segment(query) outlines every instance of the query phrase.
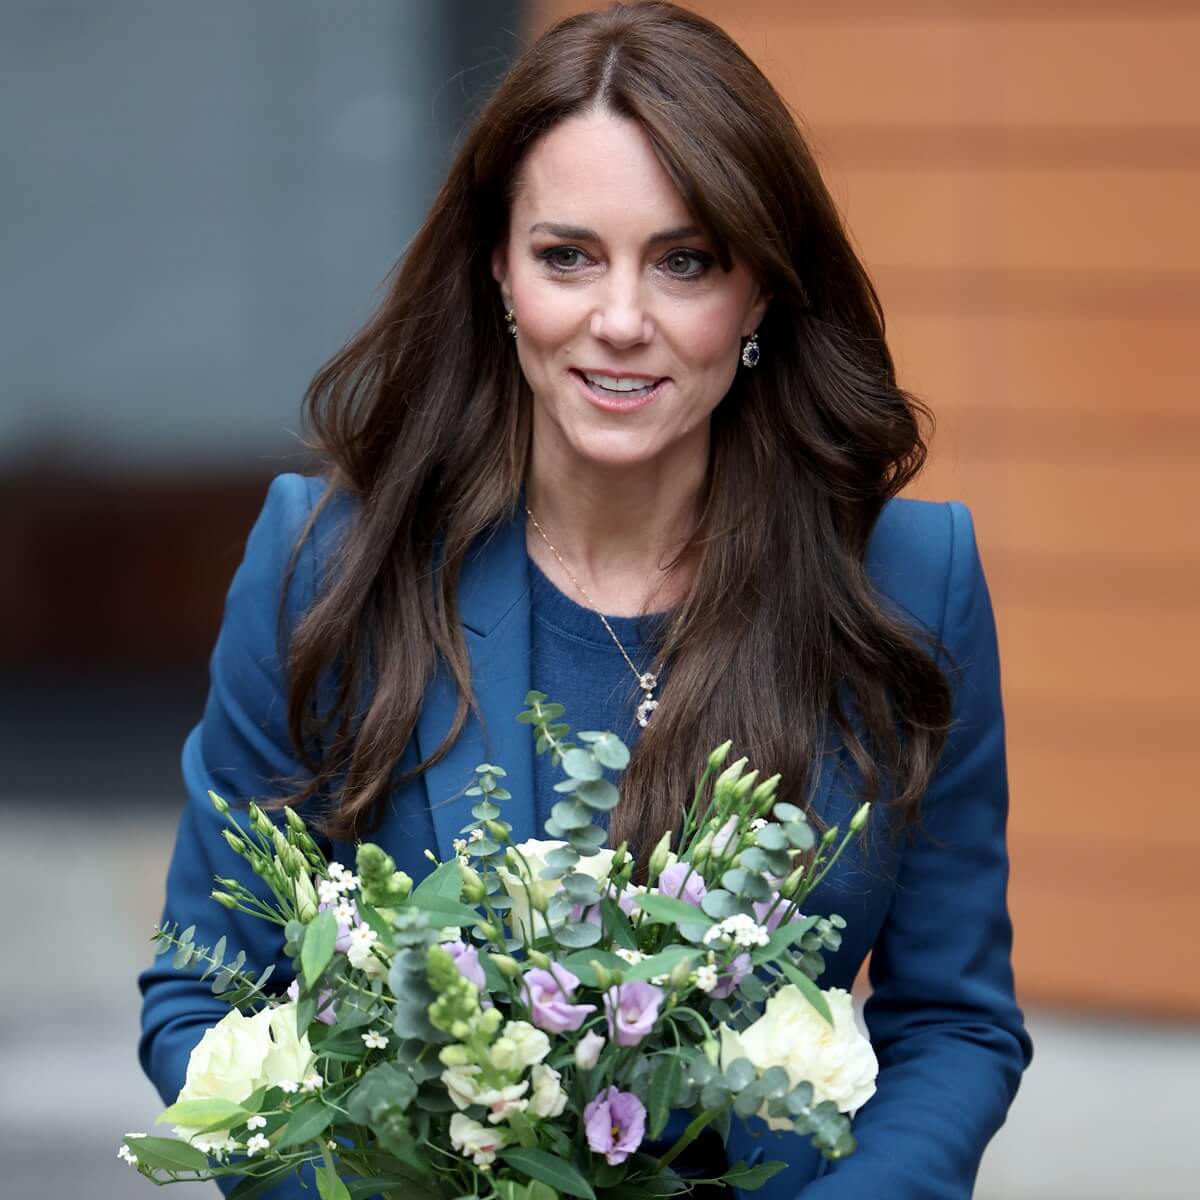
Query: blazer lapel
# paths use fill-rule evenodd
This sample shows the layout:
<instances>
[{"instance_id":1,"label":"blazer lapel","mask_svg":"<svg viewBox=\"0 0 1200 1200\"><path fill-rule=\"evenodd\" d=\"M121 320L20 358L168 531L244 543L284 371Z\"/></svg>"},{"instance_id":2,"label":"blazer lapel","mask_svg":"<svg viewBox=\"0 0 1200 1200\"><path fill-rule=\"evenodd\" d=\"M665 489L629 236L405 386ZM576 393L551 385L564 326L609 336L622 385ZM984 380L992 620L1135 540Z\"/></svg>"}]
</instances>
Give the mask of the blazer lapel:
<instances>
[{"instance_id":1,"label":"blazer lapel","mask_svg":"<svg viewBox=\"0 0 1200 1200\"><path fill-rule=\"evenodd\" d=\"M505 784L513 799L502 803L502 817L513 825L512 837L517 843L534 835L533 740L529 727L515 721L530 687L530 594L523 522L513 519L474 546L464 562L457 597L480 714L470 713L463 731L442 760L429 768L422 778L443 862L453 854L452 843L469 820L476 798L463 794L473 781L476 766L487 761L507 770ZM415 732L422 759L436 750L453 724L457 698L453 680L441 666L426 694Z\"/></svg>"}]
</instances>

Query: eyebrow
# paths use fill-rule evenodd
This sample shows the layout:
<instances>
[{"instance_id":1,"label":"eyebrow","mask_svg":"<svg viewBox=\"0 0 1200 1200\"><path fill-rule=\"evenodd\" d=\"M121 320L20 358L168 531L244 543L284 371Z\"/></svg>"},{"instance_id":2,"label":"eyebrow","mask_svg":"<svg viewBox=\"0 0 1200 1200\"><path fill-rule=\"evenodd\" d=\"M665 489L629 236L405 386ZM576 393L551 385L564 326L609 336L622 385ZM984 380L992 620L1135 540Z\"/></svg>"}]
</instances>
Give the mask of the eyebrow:
<instances>
[{"instance_id":1,"label":"eyebrow","mask_svg":"<svg viewBox=\"0 0 1200 1200\"><path fill-rule=\"evenodd\" d=\"M530 227L529 234L544 232L563 239L598 242L602 240L599 234L590 228L552 222L538 222ZM703 231L695 225L687 225L654 233L648 239L649 243L667 242L703 236Z\"/></svg>"}]
</instances>

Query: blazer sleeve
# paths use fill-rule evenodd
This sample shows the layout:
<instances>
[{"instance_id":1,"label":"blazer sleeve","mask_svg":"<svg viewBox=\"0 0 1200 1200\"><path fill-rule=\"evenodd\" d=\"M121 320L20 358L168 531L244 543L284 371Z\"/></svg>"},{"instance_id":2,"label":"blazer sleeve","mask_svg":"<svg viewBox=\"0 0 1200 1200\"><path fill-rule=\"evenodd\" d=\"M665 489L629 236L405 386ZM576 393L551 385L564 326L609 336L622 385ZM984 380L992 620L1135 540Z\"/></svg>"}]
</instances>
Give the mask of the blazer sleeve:
<instances>
[{"instance_id":1,"label":"blazer sleeve","mask_svg":"<svg viewBox=\"0 0 1200 1200\"><path fill-rule=\"evenodd\" d=\"M207 794L210 788L231 803L231 815L246 825L245 801L278 794L277 777L299 772L287 732L284 670L277 652L277 619L284 573L295 541L310 511L309 481L294 473L273 480L227 595L222 625L210 661L210 687L202 719L187 738L181 757L186 796L167 877L163 921L195 926L195 943L212 946L222 935L227 939L227 960L242 949L250 970L275 965L272 990L291 981L290 965L282 955L282 940L276 925L224 909L210 898L215 876L236 878L262 895L265 887L220 836L226 822L213 809ZM229 1009L193 971L175 971L166 954L138 977L143 999L139 1061L166 1103L173 1102L184 1082L190 1053L207 1028L218 1021ZM298 558L287 603L288 623L309 602L314 589L314 563L310 537ZM293 1182L294 1191L272 1190L271 1197L309 1195ZM225 1188L237 1181L220 1180Z\"/></svg>"},{"instance_id":2,"label":"blazer sleeve","mask_svg":"<svg viewBox=\"0 0 1200 1200\"><path fill-rule=\"evenodd\" d=\"M926 797L922 829L901 855L896 891L870 961L871 994L864 1013L880 1065L877 1092L854 1120L858 1150L802 1190L805 1200L848 1200L883 1194L894 1200L969 1200L984 1148L1003 1122L1033 1050L1014 996L1011 960L1012 929L1006 902L1008 863L1005 839L1008 796L1000 672L994 615L967 506L950 501L950 556L941 636L959 668L950 670L955 723Z\"/></svg>"}]
</instances>

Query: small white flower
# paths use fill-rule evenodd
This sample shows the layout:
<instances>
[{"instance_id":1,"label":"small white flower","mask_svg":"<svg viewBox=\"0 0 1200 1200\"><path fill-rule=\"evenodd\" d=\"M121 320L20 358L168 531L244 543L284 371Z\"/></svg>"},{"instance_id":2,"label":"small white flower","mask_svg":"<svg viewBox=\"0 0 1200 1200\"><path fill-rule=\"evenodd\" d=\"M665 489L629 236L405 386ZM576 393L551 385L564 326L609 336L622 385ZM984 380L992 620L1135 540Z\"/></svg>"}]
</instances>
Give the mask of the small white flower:
<instances>
[{"instance_id":1,"label":"small white flower","mask_svg":"<svg viewBox=\"0 0 1200 1200\"><path fill-rule=\"evenodd\" d=\"M765 827L768 823L765 818L760 817L753 820L750 825L750 829L755 832Z\"/></svg>"},{"instance_id":2,"label":"small white flower","mask_svg":"<svg viewBox=\"0 0 1200 1200\"><path fill-rule=\"evenodd\" d=\"M387 1047L389 1040L386 1036L374 1030L371 1030L361 1035L365 1045L369 1049L383 1049Z\"/></svg>"},{"instance_id":3,"label":"small white flower","mask_svg":"<svg viewBox=\"0 0 1200 1200\"><path fill-rule=\"evenodd\" d=\"M460 866L468 867L471 865L469 857L465 854L460 854L455 857Z\"/></svg>"},{"instance_id":4,"label":"small white flower","mask_svg":"<svg viewBox=\"0 0 1200 1200\"><path fill-rule=\"evenodd\" d=\"M631 965L635 965L640 962L645 958L644 954L636 950L623 947L617 947L614 951L615 954L626 962Z\"/></svg>"},{"instance_id":5,"label":"small white flower","mask_svg":"<svg viewBox=\"0 0 1200 1200\"><path fill-rule=\"evenodd\" d=\"M281 1091L287 1094L291 1094L296 1093L299 1089L299 1084L292 1080L280 1080L277 1084Z\"/></svg>"},{"instance_id":6,"label":"small white flower","mask_svg":"<svg viewBox=\"0 0 1200 1200\"><path fill-rule=\"evenodd\" d=\"M352 966L361 969L365 968L369 960L373 957L372 948L378 940L378 934L368 926L360 925L350 930L347 956Z\"/></svg>"},{"instance_id":7,"label":"small white flower","mask_svg":"<svg viewBox=\"0 0 1200 1200\"><path fill-rule=\"evenodd\" d=\"M339 1147L338 1143L335 1140L331 1139L326 1142L327 1148L331 1151L336 1151Z\"/></svg>"},{"instance_id":8,"label":"small white flower","mask_svg":"<svg viewBox=\"0 0 1200 1200\"><path fill-rule=\"evenodd\" d=\"M656 975L651 977L650 981L653 985L661 987L666 986L669 982L670 977L669 973Z\"/></svg>"},{"instance_id":9,"label":"small white flower","mask_svg":"<svg viewBox=\"0 0 1200 1200\"><path fill-rule=\"evenodd\" d=\"M483 830L479 828L475 828L470 833L469 838L471 842L475 842L483 840L485 835Z\"/></svg>"},{"instance_id":10,"label":"small white flower","mask_svg":"<svg viewBox=\"0 0 1200 1200\"><path fill-rule=\"evenodd\" d=\"M336 904L340 898L340 890L336 880L324 879L318 882L317 889L318 899L322 904L331 905Z\"/></svg>"},{"instance_id":11,"label":"small white flower","mask_svg":"<svg viewBox=\"0 0 1200 1200\"><path fill-rule=\"evenodd\" d=\"M120 1159L132 1166L136 1166L138 1161L137 1156L132 1153L129 1147L126 1143L122 1143L118 1150L117 1154Z\"/></svg>"},{"instance_id":12,"label":"small white flower","mask_svg":"<svg viewBox=\"0 0 1200 1200\"><path fill-rule=\"evenodd\" d=\"M468 846L466 839L462 838L455 838L452 842L452 847L456 854L461 856L466 854Z\"/></svg>"},{"instance_id":13,"label":"small white flower","mask_svg":"<svg viewBox=\"0 0 1200 1200\"><path fill-rule=\"evenodd\" d=\"M246 1154L251 1157L260 1152L269 1149L270 1144L268 1138L260 1134L255 1134L249 1138L246 1147Z\"/></svg>"},{"instance_id":14,"label":"small white flower","mask_svg":"<svg viewBox=\"0 0 1200 1200\"><path fill-rule=\"evenodd\" d=\"M267 1122L266 1118L260 1115L253 1115L248 1118L246 1122L246 1128L251 1131L258 1130L266 1127Z\"/></svg>"},{"instance_id":15,"label":"small white flower","mask_svg":"<svg viewBox=\"0 0 1200 1200\"><path fill-rule=\"evenodd\" d=\"M718 984L718 973L716 967L709 965L704 965L696 969L696 986L705 993L711 992Z\"/></svg>"},{"instance_id":16,"label":"small white flower","mask_svg":"<svg viewBox=\"0 0 1200 1200\"><path fill-rule=\"evenodd\" d=\"M314 1072L306 1076L301 1084L301 1092L313 1092L319 1090L323 1085L323 1079L321 1075Z\"/></svg>"},{"instance_id":17,"label":"small white flower","mask_svg":"<svg viewBox=\"0 0 1200 1200\"><path fill-rule=\"evenodd\" d=\"M346 868L337 861L329 862L327 869L327 874L330 879L340 879L346 872Z\"/></svg>"},{"instance_id":18,"label":"small white flower","mask_svg":"<svg viewBox=\"0 0 1200 1200\"><path fill-rule=\"evenodd\" d=\"M726 918L710 928L704 935L704 944L711 944L724 938L729 938L739 947L765 946L769 941L769 931L748 915L740 913Z\"/></svg>"},{"instance_id":19,"label":"small white flower","mask_svg":"<svg viewBox=\"0 0 1200 1200\"><path fill-rule=\"evenodd\" d=\"M357 889L360 885L360 879L357 875L349 874L344 874L338 881L339 889L343 892L349 892Z\"/></svg>"},{"instance_id":20,"label":"small white flower","mask_svg":"<svg viewBox=\"0 0 1200 1200\"><path fill-rule=\"evenodd\" d=\"M335 918L339 924L349 927L353 926L357 916L356 909L352 902L343 899L338 902L333 909Z\"/></svg>"}]
</instances>

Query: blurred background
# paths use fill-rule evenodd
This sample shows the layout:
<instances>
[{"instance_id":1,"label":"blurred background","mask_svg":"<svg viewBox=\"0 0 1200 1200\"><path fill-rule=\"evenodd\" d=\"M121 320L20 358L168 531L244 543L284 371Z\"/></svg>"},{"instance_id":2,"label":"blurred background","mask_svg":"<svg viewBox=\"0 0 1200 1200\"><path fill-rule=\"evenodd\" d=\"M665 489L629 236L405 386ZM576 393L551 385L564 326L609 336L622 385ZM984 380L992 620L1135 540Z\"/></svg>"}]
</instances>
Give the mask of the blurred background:
<instances>
[{"instance_id":1,"label":"blurred background","mask_svg":"<svg viewBox=\"0 0 1200 1200\"><path fill-rule=\"evenodd\" d=\"M308 461L298 438L300 397L313 372L371 311L383 278L419 224L463 125L499 72L550 20L592 4L508 0L212 0L203 7L146 0L5 0L0 15L0 547L8 583L0 591L0 861L9 1019L0 1024L0 1144L7 1197L142 1197L150 1190L114 1157L123 1131L150 1128L160 1105L136 1066L137 972L146 960L181 793L178 750L201 710L225 590L270 477ZM1200 1071L1200 621L1200 535L1193 492L1200 481L1200 75L1200 7L1192 0L691 0L738 38L799 113L883 300L902 379L940 418L930 468L912 493L972 506L1000 624L1012 783L1010 834L1016 973L1037 1053L1007 1124L986 1154L977 1195L987 1200L1194 1196L1191 1105Z\"/></svg>"}]
</instances>

